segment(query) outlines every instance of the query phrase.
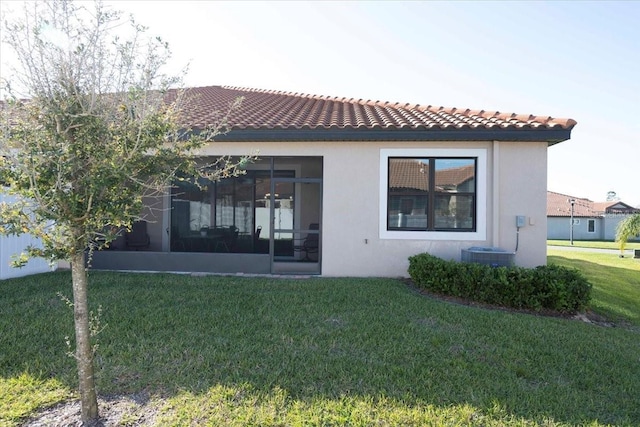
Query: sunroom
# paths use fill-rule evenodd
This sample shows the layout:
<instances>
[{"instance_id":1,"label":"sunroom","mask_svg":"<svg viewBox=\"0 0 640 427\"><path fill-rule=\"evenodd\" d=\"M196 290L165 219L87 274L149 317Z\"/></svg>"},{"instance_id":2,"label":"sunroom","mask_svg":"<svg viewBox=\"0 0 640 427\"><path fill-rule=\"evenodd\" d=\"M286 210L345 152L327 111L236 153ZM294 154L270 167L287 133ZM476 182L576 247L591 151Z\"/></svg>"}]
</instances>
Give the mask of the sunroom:
<instances>
[{"instance_id":1,"label":"sunroom","mask_svg":"<svg viewBox=\"0 0 640 427\"><path fill-rule=\"evenodd\" d=\"M321 261L321 225L323 159L319 156L261 157L246 167L244 174L215 182L200 180L197 184L186 180L174 183L170 193L156 199L145 200L144 227L134 227L135 233L144 233L143 245L133 245L129 242L140 237L124 233L109 249L95 254L91 264L93 268L101 269L191 272L244 273L319 274Z\"/></svg>"}]
</instances>

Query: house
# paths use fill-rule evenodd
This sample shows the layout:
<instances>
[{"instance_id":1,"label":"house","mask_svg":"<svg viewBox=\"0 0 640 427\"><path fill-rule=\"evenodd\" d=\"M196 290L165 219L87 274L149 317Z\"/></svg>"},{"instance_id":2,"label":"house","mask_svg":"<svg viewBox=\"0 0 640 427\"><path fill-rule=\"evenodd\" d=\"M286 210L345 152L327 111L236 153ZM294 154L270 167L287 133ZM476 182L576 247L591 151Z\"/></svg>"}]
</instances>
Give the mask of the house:
<instances>
[{"instance_id":1,"label":"house","mask_svg":"<svg viewBox=\"0 0 640 427\"><path fill-rule=\"evenodd\" d=\"M239 273L318 274L324 276L407 276L408 256L425 252L447 259L461 259L461 250L476 246L516 251L515 264L530 267L546 264L546 199L547 147L569 139L575 120L540 116L373 101L221 86L190 88L198 103L190 109L194 129L205 125L238 96L244 98L241 108L230 115L231 131L206 147L200 154L204 157L225 155L240 156L259 150L259 160L247 166L245 175L216 182L201 182L201 187L181 182L161 199L147 200L147 221L148 247L129 251L124 241L115 242L112 249L95 254L91 265L97 269ZM516 228L516 216L521 216L522 222Z\"/></svg>"},{"instance_id":2,"label":"house","mask_svg":"<svg viewBox=\"0 0 640 427\"><path fill-rule=\"evenodd\" d=\"M550 240L570 240L572 232L574 240L596 240L615 241L617 224L628 216L633 214L640 213L640 210L620 201L594 202L588 199L547 191L547 235ZM573 216L573 228L571 224L571 216ZM571 200L573 200L573 215L572 210Z\"/></svg>"}]
</instances>

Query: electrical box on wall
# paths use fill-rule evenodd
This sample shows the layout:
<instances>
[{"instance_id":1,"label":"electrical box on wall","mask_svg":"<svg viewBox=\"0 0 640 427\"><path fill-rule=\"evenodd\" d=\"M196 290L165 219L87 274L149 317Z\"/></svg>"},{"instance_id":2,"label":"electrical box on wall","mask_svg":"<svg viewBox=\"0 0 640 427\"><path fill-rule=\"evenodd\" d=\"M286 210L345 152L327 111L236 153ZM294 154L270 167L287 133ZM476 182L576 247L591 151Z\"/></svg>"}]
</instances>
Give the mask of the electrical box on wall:
<instances>
[{"instance_id":1,"label":"electrical box on wall","mask_svg":"<svg viewBox=\"0 0 640 427\"><path fill-rule=\"evenodd\" d=\"M526 217L523 215L519 215L517 216L516 217L516 227L521 228L519 227L524 227L526 224Z\"/></svg>"}]
</instances>

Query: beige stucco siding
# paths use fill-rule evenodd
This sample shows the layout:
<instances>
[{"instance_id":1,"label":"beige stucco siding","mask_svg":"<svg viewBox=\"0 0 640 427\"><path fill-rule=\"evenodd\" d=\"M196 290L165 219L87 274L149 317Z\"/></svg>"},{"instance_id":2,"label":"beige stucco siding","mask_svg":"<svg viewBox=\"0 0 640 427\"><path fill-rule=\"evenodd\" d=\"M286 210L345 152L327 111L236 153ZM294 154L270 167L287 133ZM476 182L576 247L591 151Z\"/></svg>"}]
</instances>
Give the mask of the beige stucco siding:
<instances>
[{"instance_id":1,"label":"beige stucco siding","mask_svg":"<svg viewBox=\"0 0 640 427\"><path fill-rule=\"evenodd\" d=\"M515 250L517 238L516 234L515 219L517 215L524 215L526 220L525 226L520 229L516 264L527 267L532 267L546 264L546 245L547 227L546 218L547 164L547 145L543 142L494 142L494 162L498 165L494 174L494 188L497 204L493 221L495 226L494 239L497 246L510 250Z\"/></svg>"},{"instance_id":2,"label":"beige stucco siding","mask_svg":"<svg viewBox=\"0 0 640 427\"><path fill-rule=\"evenodd\" d=\"M520 232L519 250L516 259L517 264L527 266L545 264L546 255L546 143L440 142L431 143L409 142L353 142L221 143L215 142L204 151L203 155L242 155L258 149L261 156L323 156L322 263L322 276L407 276L408 257L421 252L428 252L446 259L460 259L460 250L472 246L495 246L514 251L516 242L515 215L527 216L527 224ZM469 241L460 232L453 240L444 236L436 240L430 239L428 233L423 233L422 237L397 239L383 236L380 230L381 182L381 154L384 150L395 149L417 150L422 149L444 150L454 148L480 150L486 153L485 170L483 182L484 197L476 202L485 219L481 232ZM494 162L500 165L494 171ZM494 193L498 195L498 199L493 199Z\"/></svg>"}]
</instances>

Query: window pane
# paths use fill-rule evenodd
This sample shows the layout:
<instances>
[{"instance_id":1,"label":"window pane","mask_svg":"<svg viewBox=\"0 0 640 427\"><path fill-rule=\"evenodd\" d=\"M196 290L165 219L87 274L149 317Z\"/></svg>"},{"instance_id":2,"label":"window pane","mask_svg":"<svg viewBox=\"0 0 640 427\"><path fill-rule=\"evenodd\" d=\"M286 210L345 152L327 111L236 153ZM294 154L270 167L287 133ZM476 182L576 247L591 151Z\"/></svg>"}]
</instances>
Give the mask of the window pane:
<instances>
[{"instance_id":1,"label":"window pane","mask_svg":"<svg viewBox=\"0 0 640 427\"><path fill-rule=\"evenodd\" d=\"M437 193L435 197L434 229L473 229L474 197L471 195L455 195L444 193Z\"/></svg>"},{"instance_id":2,"label":"window pane","mask_svg":"<svg viewBox=\"0 0 640 427\"><path fill-rule=\"evenodd\" d=\"M422 159L391 158L389 162L388 221L388 229L402 228L411 229L426 229L428 225L428 218L427 214L429 181L429 159Z\"/></svg>"},{"instance_id":3,"label":"window pane","mask_svg":"<svg viewBox=\"0 0 640 427\"><path fill-rule=\"evenodd\" d=\"M427 212L428 198L425 194L424 196L416 195L411 196L399 194L390 194L389 202L388 223L388 228L407 228L416 229L414 228L426 229L427 225Z\"/></svg>"},{"instance_id":4,"label":"window pane","mask_svg":"<svg viewBox=\"0 0 640 427\"><path fill-rule=\"evenodd\" d=\"M428 191L429 183L429 159L389 158L389 189L404 192L416 192L414 191L424 192Z\"/></svg>"},{"instance_id":5,"label":"window pane","mask_svg":"<svg viewBox=\"0 0 640 427\"><path fill-rule=\"evenodd\" d=\"M435 175L436 187L435 191L439 192L458 193L460 192L471 193L475 192L475 159L435 159Z\"/></svg>"}]
</instances>

